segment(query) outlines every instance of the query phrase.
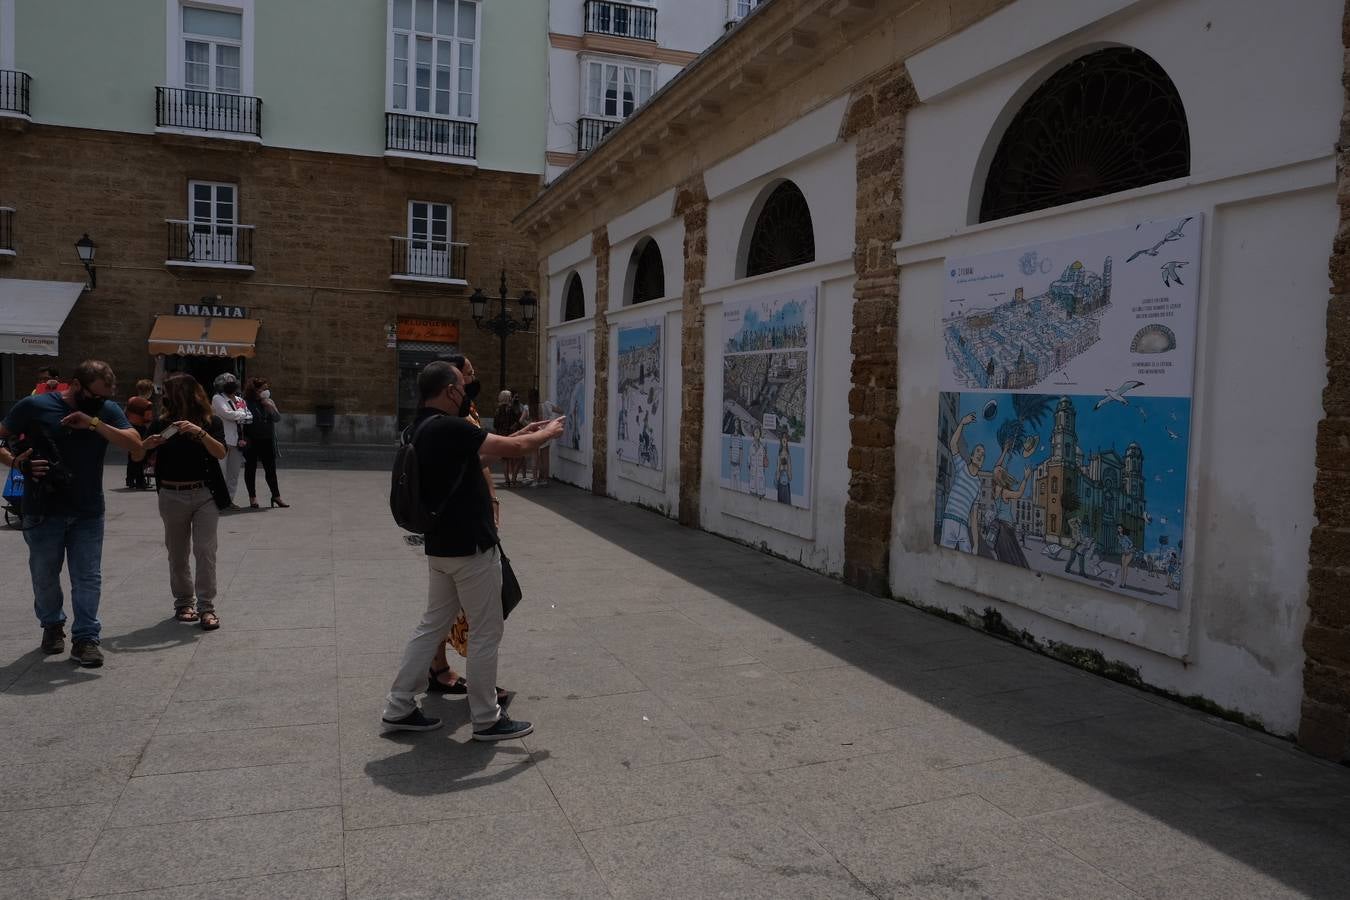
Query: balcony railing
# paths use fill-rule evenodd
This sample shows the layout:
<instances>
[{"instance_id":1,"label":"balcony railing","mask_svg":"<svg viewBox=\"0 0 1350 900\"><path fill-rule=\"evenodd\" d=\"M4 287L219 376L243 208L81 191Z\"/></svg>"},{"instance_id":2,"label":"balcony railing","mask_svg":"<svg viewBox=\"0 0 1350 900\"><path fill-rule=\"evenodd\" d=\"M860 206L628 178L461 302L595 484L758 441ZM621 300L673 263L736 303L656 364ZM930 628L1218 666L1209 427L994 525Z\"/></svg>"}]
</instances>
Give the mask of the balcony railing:
<instances>
[{"instance_id":1,"label":"balcony railing","mask_svg":"<svg viewBox=\"0 0 1350 900\"><path fill-rule=\"evenodd\" d=\"M15 256L13 224L15 210L10 207L0 207L0 256Z\"/></svg>"},{"instance_id":2,"label":"balcony railing","mask_svg":"<svg viewBox=\"0 0 1350 900\"><path fill-rule=\"evenodd\" d=\"M156 87L156 126L225 134L248 135L261 138L262 99L245 95L178 88Z\"/></svg>"},{"instance_id":3,"label":"balcony railing","mask_svg":"<svg viewBox=\"0 0 1350 900\"><path fill-rule=\"evenodd\" d=\"M386 150L474 160L476 156L476 123L408 114L388 112L386 116Z\"/></svg>"},{"instance_id":4,"label":"balcony railing","mask_svg":"<svg viewBox=\"0 0 1350 900\"><path fill-rule=\"evenodd\" d=\"M31 77L26 73L17 71L0 69L0 113L9 113L30 116Z\"/></svg>"},{"instance_id":5,"label":"balcony railing","mask_svg":"<svg viewBox=\"0 0 1350 900\"><path fill-rule=\"evenodd\" d=\"M587 0L585 7L585 32L610 35L650 41L656 41L656 25L657 17L655 8L605 0Z\"/></svg>"},{"instance_id":6,"label":"balcony railing","mask_svg":"<svg viewBox=\"0 0 1350 900\"><path fill-rule=\"evenodd\" d=\"M578 152L586 153L594 148L603 138L621 125L621 121L586 118L581 118L578 122Z\"/></svg>"},{"instance_id":7,"label":"balcony railing","mask_svg":"<svg viewBox=\"0 0 1350 900\"><path fill-rule=\"evenodd\" d=\"M166 264L173 266L225 269L253 269L253 244L254 226L172 220L166 220L168 241Z\"/></svg>"},{"instance_id":8,"label":"balcony railing","mask_svg":"<svg viewBox=\"0 0 1350 900\"><path fill-rule=\"evenodd\" d=\"M391 239L391 277L397 280L424 281L455 283L466 283L468 244L393 235Z\"/></svg>"}]
</instances>

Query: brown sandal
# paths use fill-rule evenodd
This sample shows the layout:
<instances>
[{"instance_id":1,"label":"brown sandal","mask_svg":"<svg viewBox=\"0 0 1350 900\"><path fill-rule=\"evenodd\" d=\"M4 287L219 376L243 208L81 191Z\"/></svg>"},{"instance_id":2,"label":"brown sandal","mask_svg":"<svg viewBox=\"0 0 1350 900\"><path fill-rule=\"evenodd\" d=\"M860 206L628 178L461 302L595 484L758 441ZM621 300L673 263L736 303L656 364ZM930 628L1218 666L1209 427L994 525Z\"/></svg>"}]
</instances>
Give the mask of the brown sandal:
<instances>
[{"instance_id":1,"label":"brown sandal","mask_svg":"<svg viewBox=\"0 0 1350 900\"><path fill-rule=\"evenodd\" d=\"M187 623L197 622L200 618L197 612L193 607L187 606L175 608L174 617L178 622Z\"/></svg>"},{"instance_id":2,"label":"brown sandal","mask_svg":"<svg viewBox=\"0 0 1350 900\"><path fill-rule=\"evenodd\" d=\"M213 612L207 612L200 615L200 621L201 628L206 631L215 630L220 627L220 622L218 616Z\"/></svg>"}]
</instances>

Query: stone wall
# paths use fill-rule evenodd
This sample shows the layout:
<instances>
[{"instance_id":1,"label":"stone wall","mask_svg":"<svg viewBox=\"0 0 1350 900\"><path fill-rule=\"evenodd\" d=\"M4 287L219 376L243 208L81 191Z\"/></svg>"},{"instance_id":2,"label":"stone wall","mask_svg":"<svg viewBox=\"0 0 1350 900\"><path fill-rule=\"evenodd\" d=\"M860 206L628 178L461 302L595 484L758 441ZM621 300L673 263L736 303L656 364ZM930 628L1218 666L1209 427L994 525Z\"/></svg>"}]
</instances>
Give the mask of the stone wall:
<instances>
[{"instance_id":1,"label":"stone wall","mask_svg":"<svg viewBox=\"0 0 1350 900\"><path fill-rule=\"evenodd\" d=\"M596 276L594 327L594 391L592 409L592 492L602 496L607 495L607 425L609 412L608 385L609 346L609 328L607 314L609 302L610 246L607 228L596 229L592 236L592 253L595 259Z\"/></svg>"},{"instance_id":2,"label":"stone wall","mask_svg":"<svg viewBox=\"0 0 1350 900\"><path fill-rule=\"evenodd\" d=\"M1331 291L1327 315L1327 385L1322 395L1325 417L1319 426L1316 452L1317 468L1314 499L1318 523L1311 536L1309 582L1310 619L1305 634L1304 700L1298 741L1312 753L1350 763L1350 65L1342 77L1347 99L1338 148L1338 195L1341 214L1330 263ZM1350 2L1346 6L1342 39L1350 62Z\"/></svg>"},{"instance_id":3,"label":"stone wall","mask_svg":"<svg viewBox=\"0 0 1350 900\"><path fill-rule=\"evenodd\" d=\"M17 258L0 265L0 278L85 280L72 245L86 231L97 244L98 288L81 297L62 331L59 365L68 372L81 357L104 357L118 373L123 391L154 368L145 343L156 314L172 314L175 304L218 295L224 304L246 306L262 323L255 359L247 361L247 372L272 378L285 411L312 414L315 404L334 404L342 423L387 422L396 413L396 351L386 346L386 327L405 315L459 320L462 350L472 356L490 392L499 384L499 341L474 326L466 297L474 285L495 296L501 267L506 267L511 295L538 289L535 242L511 225L511 218L531 200L540 185L537 176L481 171L457 165L296 151L221 140L129 134L37 125L0 130L0 203L15 207ZM166 268L167 219L184 219L188 212L188 181L200 179L238 184L238 221L255 226L253 274ZM398 285L391 281L392 235L407 234L407 204L411 198L452 204L452 240L468 242L468 287ZM536 341L527 334L510 338L508 385L525 391L536 383ZM43 357L16 358L17 393L27 393L29 377ZM347 429L353 438L372 432L364 425Z\"/></svg>"},{"instance_id":4,"label":"stone wall","mask_svg":"<svg viewBox=\"0 0 1350 900\"><path fill-rule=\"evenodd\" d=\"M892 246L901 237L904 131L907 112L919 102L902 64L875 73L855 89L844 123L844 136L857 144L857 206L854 259L856 279L854 289L851 387L849 397L851 444L848 460L851 477L845 516L845 581L879 596L889 592L889 553L895 485L894 443L897 413L899 274Z\"/></svg>"},{"instance_id":5,"label":"stone wall","mask_svg":"<svg viewBox=\"0 0 1350 900\"><path fill-rule=\"evenodd\" d=\"M684 219L684 278L682 310L681 382L682 389L679 445L680 493L678 517L681 524L696 527L700 524L700 491L702 466L703 411L705 377L704 362L704 312L702 296L706 273L707 253L708 198L703 177L699 175L681 184L676 193L674 214Z\"/></svg>"}]
</instances>

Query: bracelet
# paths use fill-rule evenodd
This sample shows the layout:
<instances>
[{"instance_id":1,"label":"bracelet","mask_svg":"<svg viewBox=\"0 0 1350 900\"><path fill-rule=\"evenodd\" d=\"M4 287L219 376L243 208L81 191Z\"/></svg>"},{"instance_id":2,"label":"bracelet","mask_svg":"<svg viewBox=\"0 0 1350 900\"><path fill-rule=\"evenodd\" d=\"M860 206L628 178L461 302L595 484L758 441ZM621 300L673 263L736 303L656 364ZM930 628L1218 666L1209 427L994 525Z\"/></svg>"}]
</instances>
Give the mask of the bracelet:
<instances>
[{"instance_id":1,"label":"bracelet","mask_svg":"<svg viewBox=\"0 0 1350 900\"><path fill-rule=\"evenodd\" d=\"M496 498L491 498L491 503L494 505L500 505L500 501Z\"/></svg>"}]
</instances>

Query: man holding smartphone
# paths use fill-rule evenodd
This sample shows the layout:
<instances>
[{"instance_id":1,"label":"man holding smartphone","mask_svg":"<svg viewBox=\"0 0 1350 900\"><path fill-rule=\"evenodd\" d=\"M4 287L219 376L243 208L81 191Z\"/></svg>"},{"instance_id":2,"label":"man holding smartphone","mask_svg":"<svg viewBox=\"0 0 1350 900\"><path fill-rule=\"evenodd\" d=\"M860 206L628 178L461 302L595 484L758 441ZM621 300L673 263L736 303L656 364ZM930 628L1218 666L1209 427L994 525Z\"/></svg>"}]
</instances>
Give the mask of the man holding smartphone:
<instances>
[{"instance_id":1,"label":"man holding smartphone","mask_svg":"<svg viewBox=\"0 0 1350 900\"><path fill-rule=\"evenodd\" d=\"M0 446L0 467L19 462L28 481L22 504L24 535L28 547L35 611L43 631L41 650L49 655L64 652L66 619L60 575L64 561L69 561L73 618L71 658L84 667L102 667L98 611L101 595L101 558L104 532L103 465L109 443L133 453L141 450L141 439L114 401L115 377L107 363L91 360L79 364L66 390L33 396L18 401L0 425L0 440L23 438L19 455Z\"/></svg>"}]
</instances>

